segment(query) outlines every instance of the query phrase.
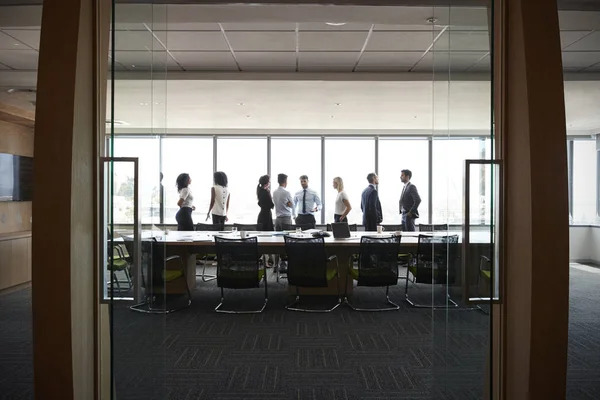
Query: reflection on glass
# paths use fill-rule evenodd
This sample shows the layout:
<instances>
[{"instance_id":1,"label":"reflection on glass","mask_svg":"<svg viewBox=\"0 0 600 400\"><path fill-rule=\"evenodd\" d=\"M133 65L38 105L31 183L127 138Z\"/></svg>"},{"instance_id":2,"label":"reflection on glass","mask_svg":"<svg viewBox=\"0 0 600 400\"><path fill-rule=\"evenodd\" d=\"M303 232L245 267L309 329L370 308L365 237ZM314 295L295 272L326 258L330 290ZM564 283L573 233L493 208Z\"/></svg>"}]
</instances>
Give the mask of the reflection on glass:
<instances>
[{"instance_id":1,"label":"reflection on glass","mask_svg":"<svg viewBox=\"0 0 600 400\"><path fill-rule=\"evenodd\" d=\"M175 224L175 215L179 208L177 202L179 198L175 182L178 175L183 172L190 174L192 181L191 187L194 198L194 204L197 208L192 215L194 223L203 222L210 200L210 189L213 179L213 138L163 138L162 143L162 166L164 177L162 184L164 188L164 212L165 224Z\"/></svg>"},{"instance_id":2,"label":"reflection on glass","mask_svg":"<svg viewBox=\"0 0 600 400\"><path fill-rule=\"evenodd\" d=\"M343 179L345 190L349 197L349 201L353 208L348 217L348 224L362 224L362 213L360 209L362 192L368 185L366 177L371 172L375 171L375 140L362 138L350 139L325 138L325 161L326 197L325 222L330 223L334 221L334 204L337 193L330 184L337 175ZM380 185L394 184L392 182L385 182L381 181ZM382 218L386 218L385 212Z\"/></svg>"},{"instance_id":3,"label":"reflection on glass","mask_svg":"<svg viewBox=\"0 0 600 400\"><path fill-rule=\"evenodd\" d=\"M316 191L321 196L321 138L273 138L271 141L271 183L272 191L278 187L277 176L280 172L288 175L288 184L287 189L293 195L301 189L299 178L302 175L307 175L309 179L309 187ZM318 224L321 220L321 213L319 212L314 215ZM298 162L293 155L297 155L301 158L301 162ZM275 211L272 216L275 217Z\"/></svg>"},{"instance_id":4,"label":"reflection on glass","mask_svg":"<svg viewBox=\"0 0 600 400\"><path fill-rule=\"evenodd\" d=\"M471 138L467 139L437 138L433 140L433 168L432 172L433 202L432 223L438 223L463 224L463 196L465 160L489 159L489 139ZM480 205L481 211L479 218L485 220L485 214L490 212L486 210L485 203L486 184L483 183L488 179L482 173L481 177L470 177L481 183L476 191L472 191L471 196L475 196L474 201ZM471 185L477 182L472 181Z\"/></svg>"},{"instance_id":5,"label":"reflection on glass","mask_svg":"<svg viewBox=\"0 0 600 400\"><path fill-rule=\"evenodd\" d=\"M420 218L415 223L428 223L429 206L428 202L429 196L429 185L428 140L424 139L379 139L379 161L378 172L381 183L378 188L385 224L401 224L401 218L399 211L399 201L403 187L400 178L401 170L408 169L413 173L411 181L417 188L422 201L419 207Z\"/></svg>"},{"instance_id":6,"label":"reflection on glass","mask_svg":"<svg viewBox=\"0 0 600 400\"><path fill-rule=\"evenodd\" d=\"M576 140L573 144L573 222L577 224L592 224L596 222L596 188L597 176L596 159L597 155L596 148L596 142L592 140Z\"/></svg>"},{"instance_id":7,"label":"reflection on glass","mask_svg":"<svg viewBox=\"0 0 600 400\"><path fill-rule=\"evenodd\" d=\"M144 138L114 138L114 157L139 157L139 180L140 209L142 223L159 223L160 211L160 190L159 149L160 143L158 137ZM134 179L133 172L128 168L124 167L122 163L114 163L114 184L114 223L119 224L133 224L133 197Z\"/></svg>"},{"instance_id":8,"label":"reflection on glass","mask_svg":"<svg viewBox=\"0 0 600 400\"><path fill-rule=\"evenodd\" d=\"M228 223L256 223L258 214L260 210L257 204L256 190L260 176L267 174L267 138L217 138L217 170L225 172L228 177L228 183L230 195L230 207L228 215ZM203 205L198 203L197 208L203 210ZM210 185L205 189L210 195ZM208 209L208 202L204 208ZM196 185L196 191L200 190Z\"/></svg>"}]
</instances>

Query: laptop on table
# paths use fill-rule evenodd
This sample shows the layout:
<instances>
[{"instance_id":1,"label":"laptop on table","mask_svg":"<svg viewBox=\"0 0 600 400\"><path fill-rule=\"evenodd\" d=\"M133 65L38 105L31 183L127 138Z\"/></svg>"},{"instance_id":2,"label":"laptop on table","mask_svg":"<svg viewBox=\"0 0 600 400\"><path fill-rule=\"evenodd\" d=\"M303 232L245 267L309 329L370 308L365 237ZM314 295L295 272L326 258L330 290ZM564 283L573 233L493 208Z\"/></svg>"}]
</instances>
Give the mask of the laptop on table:
<instances>
[{"instance_id":1,"label":"laptop on table","mask_svg":"<svg viewBox=\"0 0 600 400\"><path fill-rule=\"evenodd\" d=\"M337 223L333 223L331 224L333 235L334 238L339 239L343 239L350 238L351 236L348 223L346 222L339 222Z\"/></svg>"}]
</instances>

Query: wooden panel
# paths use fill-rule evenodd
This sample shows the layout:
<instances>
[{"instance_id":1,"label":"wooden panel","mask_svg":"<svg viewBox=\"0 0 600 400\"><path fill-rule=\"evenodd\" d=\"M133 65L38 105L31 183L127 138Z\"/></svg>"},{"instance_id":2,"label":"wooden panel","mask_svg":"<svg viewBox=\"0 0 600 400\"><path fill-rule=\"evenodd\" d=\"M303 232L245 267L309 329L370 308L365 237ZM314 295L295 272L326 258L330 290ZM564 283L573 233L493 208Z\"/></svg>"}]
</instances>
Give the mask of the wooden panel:
<instances>
[{"instance_id":1,"label":"wooden panel","mask_svg":"<svg viewBox=\"0 0 600 400\"><path fill-rule=\"evenodd\" d=\"M32 202L0 202L0 234L24 231L28 231L31 230Z\"/></svg>"},{"instance_id":2,"label":"wooden panel","mask_svg":"<svg viewBox=\"0 0 600 400\"><path fill-rule=\"evenodd\" d=\"M33 157L33 146L34 136L33 129L19 125L0 120L0 153L7 153L24 156Z\"/></svg>"},{"instance_id":3,"label":"wooden panel","mask_svg":"<svg viewBox=\"0 0 600 400\"><path fill-rule=\"evenodd\" d=\"M2 261L0 264L0 290L31 281L31 237L21 238L9 240L4 240L0 241L0 258Z\"/></svg>"},{"instance_id":4,"label":"wooden panel","mask_svg":"<svg viewBox=\"0 0 600 400\"><path fill-rule=\"evenodd\" d=\"M30 128L34 127L34 111L24 110L15 106L0 102L0 120L8 122Z\"/></svg>"}]
</instances>

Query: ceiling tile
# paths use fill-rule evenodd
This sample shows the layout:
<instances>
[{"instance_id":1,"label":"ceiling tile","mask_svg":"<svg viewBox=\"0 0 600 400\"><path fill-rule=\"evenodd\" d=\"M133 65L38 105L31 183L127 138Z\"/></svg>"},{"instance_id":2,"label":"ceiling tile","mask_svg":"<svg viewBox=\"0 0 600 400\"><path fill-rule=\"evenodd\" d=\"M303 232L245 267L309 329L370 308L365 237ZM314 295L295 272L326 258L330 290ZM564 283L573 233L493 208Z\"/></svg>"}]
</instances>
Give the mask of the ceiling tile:
<instances>
[{"instance_id":1,"label":"ceiling tile","mask_svg":"<svg viewBox=\"0 0 600 400\"><path fill-rule=\"evenodd\" d=\"M156 30L173 31L220 31L219 23L211 23L189 22L179 22L169 21L167 22L155 23L152 29Z\"/></svg>"},{"instance_id":2,"label":"ceiling tile","mask_svg":"<svg viewBox=\"0 0 600 400\"><path fill-rule=\"evenodd\" d=\"M410 69L419 60L422 55L422 52L364 52L357 67L357 71L404 71Z\"/></svg>"},{"instance_id":3,"label":"ceiling tile","mask_svg":"<svg viewBox=\"0 0 600 400\"><path fill-rule=\"evenodd\" d=\"M426 32L439 31L443 29L443 26L433 25L435 26L427 25L394 25L380 24L376 24L374 30L375 31L422 31Z\"/></svg>"},{"instance_id":4,"label":"ceiling tile","mask_svg":"<svg viewBox=\"0 0 600 400\"><path fill-rule=\"evenodd\" d=\"M274 70L281 70L294 71L296 66L296 52L236 52L235 54L242 71L257 70L265 71Z\"/></svg>"},{"instance_id":5,"label":"ceiling tile","mask_svg":"<svg viewBox=\"0 0 600 400\"><path fill-rule=\"evenodd\" d=\"M362 48L367 37L367 32L304 32L300 31L299 44L300 51L360 51Z\"/></svg>"},{"instance_id":6,"label":"ceiling tile","mask_svg":"<svg viewBox=\"0 0 600 400\"><path fill-rule=\"evenodd\" d=\"M431 71L442 73L449 72L447 71L460 72L465 71L475 65L487 55L485 52L478 53L472 52L467 53L455 52L428 52L425 56L417 65L413 70L414 72Z\"/></svg>"},{"instance_id":7,"label":"ceiling tile","mask_svg":"<svg viewBox=\"0 0 600 400\"><path fill-rule=\"evenodd\" d=\"M346 23L345 25L337 26L331 26L326 23L318 22L311 22L309 23L300 23L300 31L367 31L371 28L371 24L359 23Z\"/></svg>"},{"instance_id":8,"label":"ceiling tile","mask_svg":"<svg viewBox=\"0 0 600 400\"><path fill-rule=\"evenodd\" d=\"M590 31L562 31L560 32L561 44L561 48L566 49L571 45L577 41L590 33Z\"/></svg>"},{"instance_id":9,"label":"ceiling tile","mask_svg":"<svg viewBox=\"0 0 600 400\"><path fill-rule=\"evenodd\" d=\"M584 37L572 44L565 49L568 51L600 51L600 32L596 31Z\"/></svg>"},{"instance_id":10,"label":"ceiling tile","mask_svg":"<svg viewBox=\"0 0 600 400\"><path fill-rule=\"evenodd\" d=\"M296 23L264 23L222 23L221 25L227 34L230 31L289 31L294 32L296 27Z\"/></svg>"},{"instance_id":11,"label":"ceiling tile","mask_svg":"<svg viewBox=\"0 0 600 400\"><path fill-rule=\"evenodd\" d=\"M373 32L366 48L367 51L424 51L428 49L436 35L431 32Z\"/></svg>"},{"instance_id":12,"label":"ceiling tile","mask_svg":"<svg viewBox=\"0 0 600 400\"><path fill-rule=\"evenodd\" d=\"M176 31L169 31L167 34L167 41L166 43L169 50L174 51L190 51L194 50L201 51L228 51L229 49L225 40L221 32L193 31L186 31L182 32Z\"/></svg>"},{"instance_id":13,"label":"ceiling tile","mask_svg":"<svg viewBox=\"0 0 600 400\"><path fill-rule=\"evenodd\" d=\"M0 32L0 50L14 50L27 49L27 47L25 46L17 40L2 32Z\"/></svg>"},{"instance_id":14,"label":"ceiling tile","mask_svg":"<svg viewBox=\"0 0 600 400\"><path fill-rule=\"evenodd\" d=\"M121 64L129 70L139 70L156 69L157 71L164 70L166 65L169 70L171 69L180 70L176 62L164 51L151 52L149 51L115 51L115 61Z\"/></svg>"},{"instance_id":15,"label":"ceiling tile","mask_svg":"<svg viewBox=\"0 0 600 400\"><path fill-rule=\"evenodd\" d=\"M0 63L4 64L12 68L20 70L37 70L38 62L38 57L39 53L34 50L0 50Z\"/></svg>"},{"instance_id":16,"label":"ceiling tile","mask_svg":"<svg viewBox=\"0 0 600 400\"><path fill-rule=\"evenodd\" d=\"M564 68L584 68L589 67L599 62L600 62L600 52L572 52L566 51L562 53L562 60Z\"/></svg>"},{"instance_id":17,"label":"ceiling tile","mask_svg":"<svg viewBox=\"0 0 600 400\"><path fill-rule=\"evenodd\" d=\"M34 49L39 49L40 34L40 30L4 30L4 32L21 42L30 47ZM20 47L12 45L14 47Z\"/></svg>"},{"instance_id":18,"label":"ceiling tile","mask_svg":"<svg viewBox=\"0 0 600 400\"><path fill-rule=\"evenodd\" d=\"M296 47L296 37L294 32L257 32L226 32L227 37L234 51L295 51Z\"/></svg>"},{"instance_id":19,"label":"ceiling tile","mask_svg":"<svg viewBox=\"0 0 600 400\"><path fill-rule=\"evenodd\" d=\"M437 51L482 51L486 52L489 51L490 36L489 36L488 32L482 31L472 31L468 32L452 30L446 30L435 43L433 49Z\"/></svg>"},{"instance_id":20,"label":"ceiling tile","mask_svg":"<svg viewBox=\"0 0 600 400\"><path fill-rule=\"evenodd\" d=\"M157 36L155 37L150 31L115 31L115 51L156 51L165 50L161 43L166 44L167 37L166 32L157 31L153 33ZM110 42L110 48L112 48L112 42Z\"/></svg>"},{"instance_id":21,"label":"ceiling tile","mask_svg":"<svg viewBox=\"0 0 600 400\"><path fill-rule=\"evenodd\" d=\"M186 70L237 70L237 66L230 52L172 52L173 56L182 67Z\"/></svg>"},{"instance_id":22,"label":"ceiling tile","mask_svg":"<svg viewBox=\"0 0 600 400\"><path fill-rule=\"evenodd\" d=\"M359 54L359 52L338 52L334 53L320 52L299 52L299 71L315 70L326 71L333 71L348 72L352 70L355 64Z\"/></svg>"}]
</instances>

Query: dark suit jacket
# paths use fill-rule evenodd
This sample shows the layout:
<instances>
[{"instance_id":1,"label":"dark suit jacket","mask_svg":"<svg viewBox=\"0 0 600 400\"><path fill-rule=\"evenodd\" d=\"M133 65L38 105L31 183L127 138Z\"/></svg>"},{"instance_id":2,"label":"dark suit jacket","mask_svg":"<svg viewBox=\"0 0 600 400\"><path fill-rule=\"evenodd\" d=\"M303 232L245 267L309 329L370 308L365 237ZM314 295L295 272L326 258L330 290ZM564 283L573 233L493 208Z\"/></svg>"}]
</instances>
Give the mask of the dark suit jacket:
<instances>
[{"instance_id":1,"label":"dark suit jacket","mask_svg":"<svg viewBox=\"0 0 600 400\"><path fill-rule=\"evenodd\" d=\"M380 202L378 197L378 193L372 185L370 185L362 192L361 201L361 209L363 213L363 225L366 227L376 225L382 222L382 211Z\"/></svg>"},{"instance_id":2,"label":"dark suit jacket","mask_svg":"<svg viewBox=\"0 0 600 400\"><path fill-rule=\"evenodd\" d=\"M418 193L416 186L409 182L405 187L401 196L399 203L400 214L411 212L415 218L419 218L418 207L421 203L421 199Z\"/></svg>"}]
</instances>

